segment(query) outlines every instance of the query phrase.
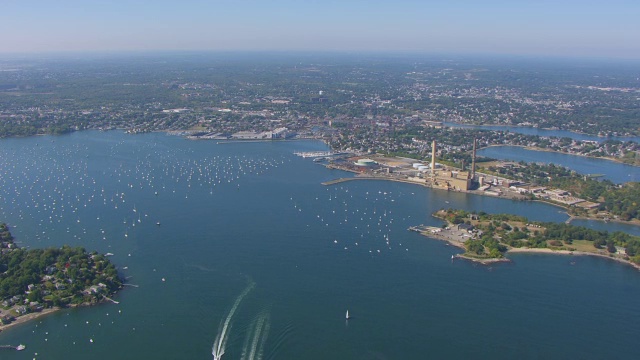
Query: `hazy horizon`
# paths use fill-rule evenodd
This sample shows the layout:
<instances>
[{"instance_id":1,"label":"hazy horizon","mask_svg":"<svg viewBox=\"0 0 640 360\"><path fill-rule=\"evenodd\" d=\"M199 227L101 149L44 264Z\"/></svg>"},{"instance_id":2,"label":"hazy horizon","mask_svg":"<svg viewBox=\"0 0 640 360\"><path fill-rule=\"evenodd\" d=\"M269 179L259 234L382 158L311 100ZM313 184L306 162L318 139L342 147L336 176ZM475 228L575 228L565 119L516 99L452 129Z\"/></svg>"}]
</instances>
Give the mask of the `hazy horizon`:
<instances>
[{"instance_id":1,"label":"hazy horizon","mask_svg":"<svg viewBox=\"0 0 640 360\"><path fill-rule=\"evenodd\" d=\"M535 3L495 0L481 2L464 0L446 2L407 0L394 1L306 1L278 0L267 2L252 0L229 1L225 0L173 2L164 0L153 1L141 0L134 3L115 1L88 2L76 0L64 0L53 2L38 0L28 2L8 0L0 17L0 30L4 35L0 54L25 53L191 51L352 52L462 54L640 59L640 21L640 3L623 0L604 2L571 0L560 2L542 0Z\"/></svg>"}]
</instances>

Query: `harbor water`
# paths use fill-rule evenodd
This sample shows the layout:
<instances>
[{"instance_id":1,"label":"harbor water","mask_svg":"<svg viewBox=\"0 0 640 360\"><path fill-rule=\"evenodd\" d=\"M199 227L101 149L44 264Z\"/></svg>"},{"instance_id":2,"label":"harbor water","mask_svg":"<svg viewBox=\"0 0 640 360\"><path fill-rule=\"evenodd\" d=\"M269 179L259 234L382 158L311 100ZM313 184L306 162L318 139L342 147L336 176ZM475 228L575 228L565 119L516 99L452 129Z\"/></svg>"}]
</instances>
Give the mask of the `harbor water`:
<instances>
[{"instance_id":1,"label":"harbor water","mask_svg":"<svg viewBox=\"0 0 640 360\"><path fill-rule=\"evenodd\" d=\"M320 183L352 174L329 169L293 153L329 150L317 141L239 142L191 141L161 133L128 135L118 131L92 132L58 136L0 140L0 220L7 222L20 247L38 248L68 244L115 255L110 257L129 284L113 298L119 302L59 311L0 333L0 344L27 344L23 352L3 350L2 359L213 359L423 359L427 358L558 359L633 358L636 354L635 341L640 334L636 308L640 292L640 272L628 266L601 258L519 254L511 256L512 263L484 266L450 258L461 250L407 230L411 225L442 225L430 214L445 207L498 213L509 212L544 221L566 221L567 215L559 208L543 203L523 202L431 189L409 184L380 181L352 181L325 187Z\"/></svg>"}]
</instances>

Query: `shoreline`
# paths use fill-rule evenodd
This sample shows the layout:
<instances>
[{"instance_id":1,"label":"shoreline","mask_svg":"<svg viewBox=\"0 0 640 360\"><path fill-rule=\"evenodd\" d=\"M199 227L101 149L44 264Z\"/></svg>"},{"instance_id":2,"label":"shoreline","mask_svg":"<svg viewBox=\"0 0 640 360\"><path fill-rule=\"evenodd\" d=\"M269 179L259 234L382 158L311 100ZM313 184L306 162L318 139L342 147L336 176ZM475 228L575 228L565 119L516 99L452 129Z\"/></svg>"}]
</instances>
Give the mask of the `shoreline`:
<instances>
[{"instance_id":1,"label":"shoreline","mask_svg":"<svg viewBox=\"0 0 640 360\"><path fill-rule=\"evenodd\" d=\"M485 265L503 262L513 262L507 256L510 254L526 253L533 254L537 253L542 254L580 256L593 256L612 260L622 264L628 265L640 271L640 265L616 256L601 253L581 251L560 250L556 250L548 248L534 248L522 247L518 248L511 247L504 253L505 257L501 258L480 258L469 256L464 253L455 254L452 258L466 260ZM417 232L422 236L444 242L449 245L459 248L466 252L466 249L463 242L453 239L453 234L449 235L438 233L432 233L424 231L419 231L413 227L408 229Z\"/></svg>"},{"instance_id":2,"label":"shoreline","mask_svg":"<svg viewBox=\"0 0 640 360\"><path fill-rule=\"evenodd\" d=\"M58 307L43 309L42 311L28 314L21 316L15 318L17 319L9 324L5 325L0 324L0 333L8 329L17 325L26 323L31 321L45 316L56 312L63 309Z\"/></svg>"},{"instance_id":3,"label":"shoreline","mask_svg":"<svg viewBox=\"0 0 640 360\"><path fill-rule=\"evenodd\" d=\"M460 253L452 255L452 259L459 259L466 260L484 265L488 265L496 263L511 262L511 260L505 257L499 258L482 258L469 256L464 253ZM450 236L446 236L439 233L428 233L414 230L423 236L445 242L448 245L456 247L465 251L466 253L466 249L463 242L458 241L454 239Z\"/></svg>"},{"instance_id":4,"label":"shoreline","mask_svg":"<svg viewBox=\"0 0 640 360\"><path fill-rule=\"evenodd\" d=\"M547 248L511 248L506 251L507 254L528 253L550 254L557 255L584 256L592 256L609 259L615 261L619 263L628 265L640 271L640 265L624 259L614 256L610 256L606 254L596 253L581 251L559 250L555 250Z\"/></svg>"},{"instance_id":5,"label":"shoreline","mask_svg":"<svg viewBox=\"0 0 640 360\"><path fill-rule=\"evenodd\" d=\"M571 217L567 220L570 224L573 220L586 220L593 221L606 222L604 223L610 222L614 223L631 225L636 226L640 226L640 220L636 219L634 219L627 221L614 218L605 219L601 218L595 218L579 215L572 215L568 213L566 214L570 216Z\"/></svg>"},{"instance_id":6,"label":"shoreline","mask_svg":"<svg viewBox=\"0 0 640 360\"><path fill-rule=\"evenodd\" d=\"M0 333L12 327L17 325L26 323L46 316L61 310L72 309L101 305L110 302L114 304L118 304L120 303L108 297L104 297L106 298L96 303L85 303L73 305L68 306L63 308L59 307L47 308L39 312L35 312L16 317L14 321L9 324L5 325L0 323Z\"/></svg>"},{"instance_id":7,"label":"shoreline","mask_svg":"<svg viewBox=\"0 0 640 360\"><path fill-rule=\"evenodd\" d=\"M508 263L513 262L512 260L505 257L501 258L478 258L467 256L463 254L456 254L452 257L455 259L459 259L466 260L483 265L489 265L497 263Z\"/></svg>"},{"instance_id":8,"label":"shoreline","mask_svg":"<svg viewBox=\"0 0 640 360\"><path fill-rule=\"evenodd\" d=\"M107 303L107 301L111 302L115 304L121 303L110 298L106 298L100 302L94 303L85 303L74 305L70 305L67 307L62 308L60 307L55 307L44 309L42 311L30 313L25 315L18 316L11 324L3 325L0 322L0 333L16 325L23 324L33 320L38 319L47 315L52 314L60 310L71 309L84 308L82 307L101 305Z\"/></svg>"},{"instance_id":9,"label":"shoreline","mask_svg":"<svg viewBox=\"0 0 640 360\"><path fill-rule=\"evenodd\" d=\"M536 198L532 200L527 199L518 201L524 201L539 202L554 206L565 211L569 219L566 220L570 223L574 220L583 220L605 222L611 222L640 227L640 220L636 219L628 221L612 218L606 220L601 218L584 216L572 215L569 213L570 207L559 203L543 199ZM371 180L378 181L383 180L402 183L412 184L431 189L449 191L449 190L439 188L428 185L429 184L414 181L381 176L356 176L348 178L343 177L323 182L320 185L329 186L357 180ZM456 190L457 193L473 194L481 196L491 196L477 190ZM357 174L359 173L345 169L337 168L328 168L345 171ZM516 201L515 199L504 197L500 198Z\"/></svg>"}]
</instances>

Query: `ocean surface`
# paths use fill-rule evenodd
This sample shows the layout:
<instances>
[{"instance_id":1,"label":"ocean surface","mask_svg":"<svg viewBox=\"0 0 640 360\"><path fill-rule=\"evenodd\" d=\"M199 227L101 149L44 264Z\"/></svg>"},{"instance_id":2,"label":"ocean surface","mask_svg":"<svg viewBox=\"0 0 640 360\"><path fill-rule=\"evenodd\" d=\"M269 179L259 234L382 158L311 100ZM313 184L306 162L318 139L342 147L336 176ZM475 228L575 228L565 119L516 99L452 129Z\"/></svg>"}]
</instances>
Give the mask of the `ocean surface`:
<instances>
[{"instance_id":1,"label":"ocean surface","mask_svg":"<svg viewBox=\"0 0 640 360\"><path fill-rule=\"evenodd\" d=\"M327 150L323 143L314 141L240 142L191 141L158 133L137 135L96 131L51 137L0 140L0 219L8 223L21 246L34 248L69 244L114 254L111 259L129 283L115 298L120 304L107 303L94 307L64 310L0 333L0 344L26 344L26 351L0 350L1 359L226 359L568 359L620 359L637 357L636 341L640 335L637 306L640 295L640 273L631 267L601 258L521 254L511 256L513 263L483 266L450 258L460 250L406 230L417 224L440 225L430 214L441 208L461 208L492 213L510 212L545 221L564 221L567 217L561 209L548 205L441 191L408 184L379 181L354 181L326 187L321 182L350 175L293 155L297 151ZM347 309L353 318L344 320Z\"/></svg>"}]
</instances>

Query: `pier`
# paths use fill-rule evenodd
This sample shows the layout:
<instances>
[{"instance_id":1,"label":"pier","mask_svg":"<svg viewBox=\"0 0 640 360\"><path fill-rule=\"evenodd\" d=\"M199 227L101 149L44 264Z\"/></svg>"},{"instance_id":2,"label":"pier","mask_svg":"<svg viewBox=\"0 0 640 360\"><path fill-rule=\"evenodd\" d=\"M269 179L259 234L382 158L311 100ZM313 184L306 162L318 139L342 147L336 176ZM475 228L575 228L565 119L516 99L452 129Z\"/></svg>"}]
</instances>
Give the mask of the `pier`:
<instances>
[{"instance_id":1,"label":"pier","mask_svg":"<svg viewBox=\"0 0 640 360\"><path fill-rule=\"evenodd\" d=\"M300 156L304 158L313 157L323 157L335 155L336 153L328 151L316 151L312 152L294 152L294 155Z\"/></svg>"},{"instance_id":2,"label":"pier","mask_svg":"<svg viewBox=\"0 0 640 360\"><path fill-rule=\"evenodd\" d=\"M357 177L344 178L340 178L320 183L323 185L328 186L350 181L359 180L381 180L398 182L419 185L430 188L433 187L430 183L427 183L423 181L419 181L388 176L355 176ZM465 190L461 192L466 192Z\"/></svg>"},{"instance_id":3,"label":"pier","mask_svg":"<svg viewBox=\"0 0 640 360\"><path fill-rule=\"evenodd\" d=\"M119 304L119 302L112 299L106 296L104 298L109 301L115 304Z\"/></svg>"},{"instance_id":4,"label":"pier","mask_svg":"<svg viewBox=\"0 0 640 360\"><path fill-rule=\"evenodd\" d=\"M358 180L389 180L385 178L371 177L352 177L350 178L340 178L321 183L323 185L327 186L336 184L349 181Z\"/></svg>"}]
</instances>

